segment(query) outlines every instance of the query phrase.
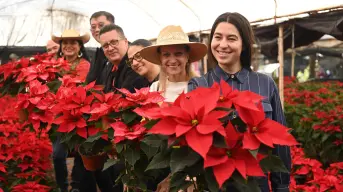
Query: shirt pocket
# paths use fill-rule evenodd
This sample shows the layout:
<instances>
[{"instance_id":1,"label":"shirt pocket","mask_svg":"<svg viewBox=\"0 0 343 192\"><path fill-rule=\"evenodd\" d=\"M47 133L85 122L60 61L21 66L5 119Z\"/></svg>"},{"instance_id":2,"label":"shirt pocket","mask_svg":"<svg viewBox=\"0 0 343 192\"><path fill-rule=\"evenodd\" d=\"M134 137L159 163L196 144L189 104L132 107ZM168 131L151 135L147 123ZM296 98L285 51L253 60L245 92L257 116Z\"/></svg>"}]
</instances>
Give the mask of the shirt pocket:
<instances>
[{"instance_id":1,"label":"shirt pocket","mask_svg":"<svg viewBox=\"0 0 343 192\"><path fill-rule=\"evenodd\" d=\"M267 118L272 118L272 113L273 109L270 102L268 101L262 101L262 104L264 112Z\"/></svg>"}]
</instances>

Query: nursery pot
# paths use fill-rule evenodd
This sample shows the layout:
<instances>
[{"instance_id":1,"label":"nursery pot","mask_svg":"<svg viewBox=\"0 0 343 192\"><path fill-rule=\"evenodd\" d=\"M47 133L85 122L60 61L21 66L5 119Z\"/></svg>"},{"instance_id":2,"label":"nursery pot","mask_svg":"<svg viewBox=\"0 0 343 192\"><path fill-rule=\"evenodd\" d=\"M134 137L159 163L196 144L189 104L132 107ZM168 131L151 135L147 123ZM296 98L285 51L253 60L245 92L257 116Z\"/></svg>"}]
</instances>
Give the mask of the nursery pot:
<instances>
[{"instance_id":1,"label":"nursery pot","mask_svg":"<svg viewBox=\"0 0 343 192\"><path fill-rule=\"evenodd\" d=\"M91 171L101 170L103 167L106 160L106 158L107 154L103 152L99 154L95 155L86 155L82 154L79 147L79 150L78 150L83 162L84 166L86 170Z\"/></svg>"}]
</instances>

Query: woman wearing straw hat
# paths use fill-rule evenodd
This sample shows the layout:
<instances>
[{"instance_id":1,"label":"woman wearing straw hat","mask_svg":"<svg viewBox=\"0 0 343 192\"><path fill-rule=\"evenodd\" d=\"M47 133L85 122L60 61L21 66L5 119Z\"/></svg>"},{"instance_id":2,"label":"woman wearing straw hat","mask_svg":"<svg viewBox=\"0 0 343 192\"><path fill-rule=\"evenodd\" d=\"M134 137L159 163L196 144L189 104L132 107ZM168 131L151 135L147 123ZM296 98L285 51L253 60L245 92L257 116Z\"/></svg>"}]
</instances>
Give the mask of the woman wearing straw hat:
<instances>
[{"instance_id":1,"label":"woman wearing straw hat","mask_svg":"<svg viewBox=\"0 0 343 192\"><path fill-rule=\"evenodd\" d=\"M90 40L90 36L87 33L81 36L79 32L75 30L71 29L64 31L63 32L61 36L52 36L52 39L55 43L60 44L59 52L58 50L57 55L58 57L62 57L70 63L72 71L67 73L71 73L74 75L78 77L83 81L85 81L87 74L89 70L90 66L89 58L86 52L84 45L86 43Z\"/></svg>"},{"instance_id":2,"label":"woman wearing straw hat","mask_svg":"<svg viewBox=\"0 0 343 192\"><path fill-rule=\"evenodd\" d=\"M156 45L150 46L145 48L140 51L141 56L145 59L153 63L161 66L161 71L159 81L154 82L151 86L150 91L162 91L167 102L172 102L183 92L187 92L187 84L189 80L195 76L195 74L191 68L191 62L197 61L201 59L206 55L207 49L206 45L201 43L193 42L189 42L189 39L180 26L175 26L171 25L162 29L157 39Z\"/></svg>"},{"instance_id":3,"label":"woman wearing straw hat","mask_svg":"<svg viewBox=\"0 0 343 192\"><path fill-rule=\"evenodd\" d=\"M191 63L201 59L207 54L207 47L205 44L194 42L189 42L189 39L180 26L175 26L171 25L162 29L157 39L156 45L151 46L144 48L139 52L141 56L148 61L161 66L161 70L159 80L153 83L150 88L151 91L162 91L167 102L174 102L177 97L183 92L187 92L187 86L188 82L191 78L195 77L195 73L191 70ZM156 192L165 192L169 191L169 176L158 184Z\"/></svg>"}]
</instances>

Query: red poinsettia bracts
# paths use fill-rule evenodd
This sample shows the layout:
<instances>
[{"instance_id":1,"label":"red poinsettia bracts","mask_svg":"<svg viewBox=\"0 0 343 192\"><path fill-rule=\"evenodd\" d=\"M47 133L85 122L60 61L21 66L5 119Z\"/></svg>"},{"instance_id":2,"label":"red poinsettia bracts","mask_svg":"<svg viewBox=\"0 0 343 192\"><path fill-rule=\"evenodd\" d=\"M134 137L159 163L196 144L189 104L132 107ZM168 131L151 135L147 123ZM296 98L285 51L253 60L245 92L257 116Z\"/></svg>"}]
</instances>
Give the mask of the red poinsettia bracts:
<instances>
[{"instance_id":1,"label":"red poinsettia bracts","mask_svg":"<svg viewBox=\"0 0 343 192\"><path fill-rule=\"evenodd\" d=\"M59 117L55 119L53 123L59 125L58 131L61 132L70 132L76 128L85 128L87 125L86 120L83 118L81 113L77 113L74 111L65 111L62 113L64 114Z\"/></svg>"},{"instance_id":2,"label":"red poinsettia bracts","mask_svg":"<svg viewBox=\"0 0 343 192\"><path fill-rule=\"evenodd\" d=\"M142 138L146 131L146 129L142 123L136 124L135 124L132 126L127 126L125 123L121 122L114 122L116 123L112 123L111 126L114 130L114 142L117 143L118 143L126 139L129 140L133 140L138 138Z\"/></svg>"},{"instance_id":3,"label":"red poinsettia bracts","mask_svg":"<svg viewBox=\"0 0 343 192\"><path fill-rule=\"evenodd\" d=\"M31 181L33 182L26 182L25 184L21 184L14 186L12 191L15 192L34 192L32 191L39 192L47 192L51 190L51 188L47 186L39 184L37 182Z\"/></svg>"},{"instance_id":4,"label":"red poinsettia bracts","mask_svg":"<svg viewBox=\"0 0 343 192\"><path fill-rule=\"evenodd\" d=\"M150 92L149 86L145 88L139 89L140 90L135 89L135 93L132 93L125 89L118 89L119 92L123 93L128 101L131 101L138 104L138 105L142 105L142 106L150 104L156 104L160 102L164 101L164 97L158 92Z\"/></svg>"},{"instance_id":5,"label":"red poinsettia bracts","mask_svg":"<svg viewBox=\"0 0 343 192\"><path fill-rule=\"evenodd\" d=\"M267 118L266 119L263 110L262 103L259 103L258 106L259 110L249 114L254 118L250 118L240 117L248 126L247 130L244 134L243 143L243 148L253 150L258 149L261 143L273 148L274 144L285 145L290 146L299 144L289 132L289 129L277 122Z\"/></svg>"},{"instance_id":6,"label":"red poinsettia bracts","mask_svg":"<svg viewBox=\"0 0 343 192\"><path fill-rule=\"evenodd\" d=\"M159 122L148 131L150 133L166 135L174 135L178 137L184 136L187 143L190 147L204 158L206 158L206 155L212 144L213 138L213 133L217 132L224 136L225 136L224 128L219 119L227 115L227 112L223 111L214 111L219 95L219 88L214 87L214 88L204 94L206 101L198 95L203 93L196 92L188 94L181 94L173 105L162 108L160 113L164 116Z\"/></svg>"},{"instance_id":7,"label":"red poinsettia bracts","mask_svg":"<svg viewBox=\"0 0 343 192\"><path fill-rule=\"evenodd\" d=\"M76 89L75 87L71 93L69 93L69 97L68 97L64 100L63 109L66 110L75 110L75 113L89 113L91 110L91 103L93 102L94 98L94 96L92 95L87 96L87 95L86 91L84 87L77 87Z\"/></svg>"},{"instance_id":8,"label":"red poinsettia bracts","mask_svg":"<svg viewBox=\"0 0 343 192\"><path fill-rule=\"evenodd\" d=\"M226 132L226 142L228 146L227 148L220 148L212 146L209 151L204 162L204 168L212 167L214 175L220 187L221 187L224 182L231 177L232 174L236 169L242 176L245 180L247 176L265 176L261 168L260 168L258 160L247 150L242 148L238 143L240 139L240 134L235 130L233 126L229 123L225 130Z\"/></svg>"}]
</instances>

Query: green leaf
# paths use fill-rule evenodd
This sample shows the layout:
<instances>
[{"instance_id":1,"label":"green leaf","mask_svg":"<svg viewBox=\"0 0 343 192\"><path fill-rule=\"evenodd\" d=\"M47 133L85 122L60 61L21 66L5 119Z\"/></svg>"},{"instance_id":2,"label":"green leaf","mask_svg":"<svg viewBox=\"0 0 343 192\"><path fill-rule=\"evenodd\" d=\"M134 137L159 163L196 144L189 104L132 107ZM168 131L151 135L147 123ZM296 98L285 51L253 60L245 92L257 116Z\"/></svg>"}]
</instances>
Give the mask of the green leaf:
<instances>
[{"instance_id":1,"label":"green leaf","mask_svg":"<svg viewBox=\"0 0 343 192\"><path fill-rule=\"evenodd\" d=\"M207 184L208 187L211 192L218 192L219 190L219 186L217 182L213 173L213 172L212 168L207 168L205 171L205 177Z\"/></svg>"},{"instance_id":2,"label":"green leaf","mask_svg":"<svg viewBox=\"0 0 343 192\"><path fill-rule=\"evenodd\" d=\"M88 137L86 141L84 141L90 143L95 142L95 141L100 139L102 135L102 132L98 132L98 133L92 136Z\"/></svg>"},{"instance_id":3,"label":"green leaf","mask_svg":"<svg viewBox=\"0 0 343 192\"><path fill-rule=\"evenodd\" d=\"M200 155L199 155L191 149L187 147L182 147L178 149L173 149L171 155L170 164L171 172L172 174L183 170L185 167L189 167L193 165L199 160L201 159Z\"/></svg>"},{"instance_id":4,"label":"green leaf","mask_svg":"<svg viewBox=\"0 0 343 192\"><path fill-rule=\"evenodd\" d=\"M321 133L317 131L313 133L312 136L313 139L317 139L321 134Z\"/></svg>"},{"instance_id":5,"label":"green leaf","mask_svg":"<svg viewBox=\"0 0 343 192\"><path fill-rule=\"evenodd\" d=\"M143 142L141 142L140 145L141 149L142 149L149 159L156 154L159 148L158 147L154 147L150 146Z\"/></svg>"},{"instance_id":6,"label":"green leaf","mask_svg":"<svg viewBox=\"0 0 343 192\"><path fill-rule=\"evenodd\" d=\"M273 155L270 155L260 161L260 165L264 172L280 172L289 173L289 172L285 166L282 160L277 156Z\"/></svg>"},{"instance_id":7,"label":"green leaf","mask_svg":"<svg viewBox=\"0 0 343 192\"><path fill-rule=\"evenodd\" d=\"M119 160L113 159L108 159L104 165L103 170L101 171L103 171L114 165L119 162Z\"/></svg>"},{"instance_id":8,"label":"green leaf","mask_svg":"<svg viewBox=\"0 0 343 192\"><path fill-rule=\"evenodd\" d=\"M108 135L109 140L113 140L114 136L114 129L110 128L106 131L108 131L107 135Z\"/></svg>"},{"instance_id":9,"label":"green leaf","mask_svg":"<svg viewBox=\"0 0 343 192\"><path fill-rule=\"evenodd\" d=\"M126 112L124 113L123 113L122 117L125 124L129 124L130 123L137 117L139 116L135 113L131 112Z\"/></svg>"},{"instance_id":10,"label":"green leaf","mask_svg":"<svg viewBox=\"0 0 343 192\"><path fill-rule=\"evenodd\" d=\"M248 177L247 180L242 177L239 173L235 172L234 173L231 178L235 181L234 184L235 187L240 191L258 192L262 191L261 190L259 187L258 182L257 184L256 180L251 177Z\"/></svg>"},{"instance_id":11,"label":"green leaf","mask_svg":"<svg viewBox=\"0 0 343 192\"><path fill-rule=\"evenodd\" d=\"M124 145L120 143L117 143L116 145L116 149L117 153L121 153L124 147Z\"/></svg>"},{"instance_id":12,"label":"green leaf","mask_svg":"<svg viewBox=\"0 0 343 192\"><path fill-rule=\"evenodd\" d=\"M22 92L26 85L25 83L21 83L17 93L18 94Z\"/></svg>"},{"instance_id":13,"label":"green leaf","mask_svg":"<svg viewBox=\"0 0 343 192\"><path fill-rule=\"evenodd\" d=\"M70 140L75 134L74 132L70 132L66 134L61 137L60 143L68 143Z\"/></svg>"},{"instance_id":14,"label":"green leaf","mask_svg":"<svg viewBox=\"0 0 343 192\"><path fill-rule=\"evenodd\" d=\"M56 81L52 81L47 83L47 85L52 92L56 93L59 87L61 86L62 82L57 80Z\"/></svg>"},{"instance_id":15,"label":"green leaf","mask_svg":"<svg viewBox=\"0 0 343 192\"><path fill-rule=\"evenodd\" d=\"M143 140L141 141L148 145L152 147L157 147L161 146L162 141L165 140L166 140L167 137L161 135L157 135L154 134L150 135L145 136Z\"/></svg>"},{"instance_id":16,"label":"green leaf","mask_svg":"<svg viewBox=\"0 0 343 192\"><path fill-rule=\"evenodd\" d=\"M159 120L149 120L144 126L145 128L149 130L150 129L156 124L157 124Z\"/></svg>"},{"instance_id":17,"label":"green leaf","mask_svg":"<svg viewBox=\"0 0 343 192\"><path fill-rule=\"evenodd\" d=\"M224 137L218 133L214 133L213 136L214 134L213 140L213 144L215 147L222 148L226 148L227 146L227 144Z\"/></svg>"},{"instance_id":18,"label":"green leaf","mask_svg":"<svg viewBox=\"0 0 343 192\"><path fill-rule=\"evenodd\" d=\"M100 128L102 130L103 129L103 125L101 121L97 121L94 123L95 127L96 128Z\"/></svg>"},{"instance_id":19,"label":"green leaf","mask_svg":"<svg viewBox=\"0 0 343 192\"><path fill-rule=\"evenodd\" d=\"M156 169L160 169L169 167L170 161L170 155L169 153L161 152L159 153L153 157L153 158L146 169L146 171L149 170Z\"/></svg>"},{"instance_id":20,"label":"green leaf","mask_svg":"<svg viewBox=\"0 0 343 192\"><path fill-rule=\"evenodd\" d=\"M257 155L259 151L259 149L255 149L257 150L249 150L249 152L253 155L256 160L257 156Z\"/></svg>"},{"instance_id":21,"label":"green leaf","mask_svg":"<svg viewBox=\"0 0 343 192\"><path fill-rule=\"evenodd\" d=\"M325 142L330 136L332 134L325 133L321 139L321 142Z\"/></svg>"},{"instance_id":22,"label":"green leaf","mask_svg":"<svg viewBox=\"0 0 343 192\"><path fill-rule=\"evenodd\" d=\"M131 149L132 148L126 148L126 150L124 152L124 156L126 160L130 165L134 166L134 164L135 164L138 159L139 161L140 155L140 151Z\"/></svg>"}]
</instances>

